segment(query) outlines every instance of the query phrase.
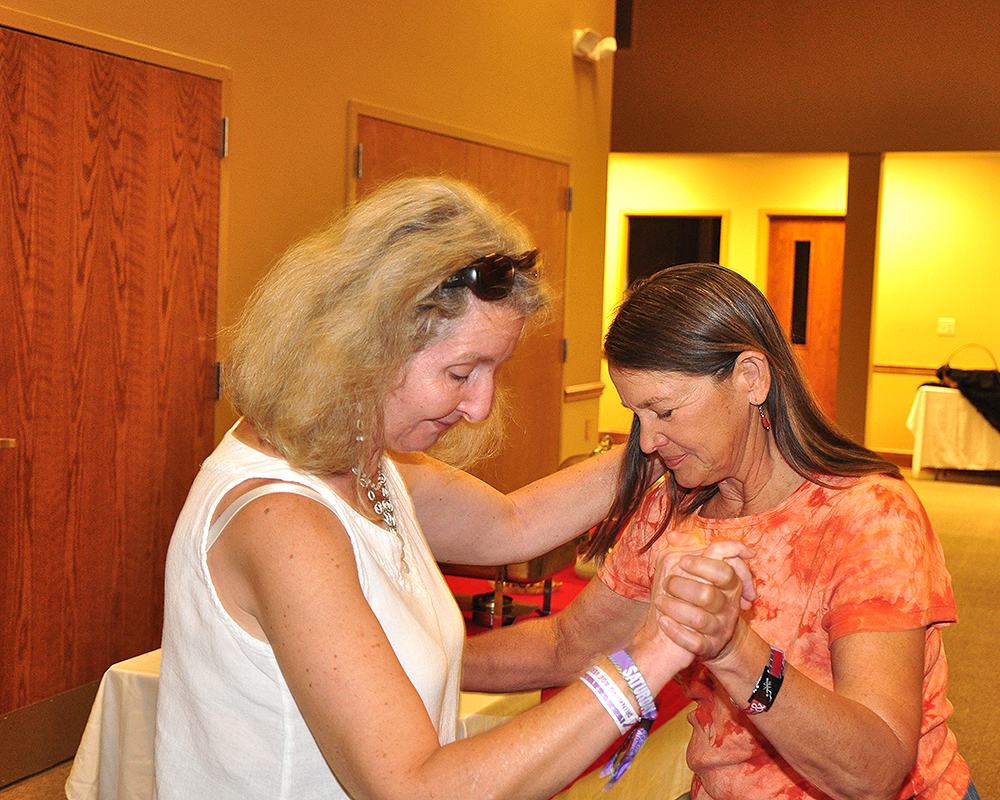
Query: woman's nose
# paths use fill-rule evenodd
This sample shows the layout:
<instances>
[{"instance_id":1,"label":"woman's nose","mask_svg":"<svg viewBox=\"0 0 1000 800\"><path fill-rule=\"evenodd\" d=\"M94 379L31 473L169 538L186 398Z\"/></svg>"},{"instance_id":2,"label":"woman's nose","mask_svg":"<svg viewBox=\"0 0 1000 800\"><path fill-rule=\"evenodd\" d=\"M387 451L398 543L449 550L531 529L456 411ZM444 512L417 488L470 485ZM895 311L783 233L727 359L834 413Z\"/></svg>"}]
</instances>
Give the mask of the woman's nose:
<instances>
[{"instance_id":1,"label":"woman's nose","mask_svg":"<svg viewBox=\"0 0 1000 800\"><path fill-rule=\"evenodd\" d=\"M489 416L495 397L495 385L492 377L484 377L470 385L458 407L463 416L471 422L482 422Z\"/></svg>"},{"instance_id":2,"label":"woman's nose","mask_svg":"<svg viewBox=\"0 0 1000 800\"><path fill-rule=\"evenodd\" d=\"M640 424L639 442L642 452L648 455L653 453L660 447L666 444L668 440L662 433L652 430L649 425Z\"/></svg>"}]
</instances>

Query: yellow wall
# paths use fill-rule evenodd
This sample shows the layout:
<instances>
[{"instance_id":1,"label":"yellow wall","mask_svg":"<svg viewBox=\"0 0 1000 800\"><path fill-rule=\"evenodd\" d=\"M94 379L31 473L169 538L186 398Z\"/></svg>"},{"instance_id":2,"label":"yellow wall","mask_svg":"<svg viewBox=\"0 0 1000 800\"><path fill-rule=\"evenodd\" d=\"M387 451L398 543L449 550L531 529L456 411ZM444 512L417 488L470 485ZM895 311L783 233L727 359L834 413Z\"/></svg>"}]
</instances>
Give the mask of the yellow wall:
<instances>
[{"instance_id":1,"label":"yellow wall","mask_svg":"<svg viewBox=\"0 0 1000 800\"><path fill-rule=\"evenodd\" d=\"M868 403L867 443L873 448L890 452L911 453L914 439L905 424L917 385L934 377L902 374L891 369L895 366L939 367L959 346L979 344L1000 358L1000 223L1000 153L899 153L886 155L884 163L873 355L875 368ZM993 367L990 357L979 348L965 349L952 364L964 368ZM938 318L954 318L955 335L938 335Z\"/></svg>"},{"instance_id":2,"label":"yellow wall","mask_svg":"<svg viewBox=\"0 0 1000 800\"><path fill-rule=\"evenodd\" d=\"M767 214L794 213L824 215L844 215L846 208L847 176L847 155L708 155L612 154L609 159L605 289L605 324L619 301L626 281L624 218L629 214L674 214L719 215L723 217L720 261L763 287L766 278ZM602 379L607 385L600 404L600 429L627 432L632 417L623 408L602 362Z\"/></svg>"},{"instance_id":3,"label":"yellow wall","mask_svg":"<svg viewBox=\"0 0 1000 800\"><path fill-rule=\"evenodd\" d=\"M869 447L883 452L912 453L913 437L905 425L916 387L934 376L904 373L899 367L937 368L960 346L971 343L983 345L1000 358L1000 224L1000 153L897 153L884 156L872 365L865 440ZM846 200L846 155L615 155L610 156L605 289L605 322L620 298L625 274L622 222L627 213L688 213L724 215L721 261L763 286L766 279L766 213L843 213ZM600 405L600 428L626 431L631 418L621 407L603 365L601 374L608 385ZM988 355L978 349L967 349L956 358L955 366L973 368L993 366ZM938 336L937 323L940 317L955 318L955 336Z\"/></svg>"},{"instance_id":4,"label":"yellow wall","mask_svg":"<svg viewBox=\"0 0 1000 800\"><path fill-rule=\"evenodd\" d=\"M569 386L598 380L606 186L613 62L587 65L571 57L572 29L588 26L607 34L613 33L614 0L524 0L455 2L354 0L320 3L297 0L257 4L231 0L4 0L0 23L94 47L92 33L138 45L139 53L172 53L208 64L207 74L225 73L224 106L231 122L230 155L224 166L223 247L220 275L220 323L232 321L256 281L286 246L344 206L347 189L348 103L353 100L527 150L564 157L570 164L574 203L569 232L566 291L568 355L563 378ZM596 445L597 400L567 403L563 421L562 455L583 452ZM131 56L133 45L111 45L110 51ZM219 426L229 423L230 411L220 406Z\"/></svg>"}]
</instances>

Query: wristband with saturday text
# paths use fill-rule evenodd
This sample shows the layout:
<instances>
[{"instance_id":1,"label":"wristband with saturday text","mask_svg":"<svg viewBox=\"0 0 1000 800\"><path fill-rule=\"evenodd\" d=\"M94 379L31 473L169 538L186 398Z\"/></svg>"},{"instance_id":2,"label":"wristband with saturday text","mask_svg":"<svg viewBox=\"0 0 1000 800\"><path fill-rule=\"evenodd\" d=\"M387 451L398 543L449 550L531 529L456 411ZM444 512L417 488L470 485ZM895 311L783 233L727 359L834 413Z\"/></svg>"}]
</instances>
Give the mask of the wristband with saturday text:
<instances>
[{"instance_id":1,"label":"wristband with saturday text","mask_svg":"<svg viewBox=\"0 0 1000 800\"><path fill-rule=\"evenodd\" d=\"M640 671L626 651L620 650L608 656L609 659L623 677L633 694L639 707L643 718L656 719L656 711L655 700L650 689Z\"/></svg>"}]
</instances>

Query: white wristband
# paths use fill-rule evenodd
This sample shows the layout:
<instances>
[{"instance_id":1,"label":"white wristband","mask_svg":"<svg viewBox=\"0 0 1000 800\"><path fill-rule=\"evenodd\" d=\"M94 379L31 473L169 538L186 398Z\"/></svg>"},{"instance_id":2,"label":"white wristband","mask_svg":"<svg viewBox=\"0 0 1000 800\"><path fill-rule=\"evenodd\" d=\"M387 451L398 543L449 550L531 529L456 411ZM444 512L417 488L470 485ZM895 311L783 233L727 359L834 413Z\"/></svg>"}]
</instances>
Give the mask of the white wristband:
<instances>
[{"instance_id":1,"label":"white wristband","mask_svg":"<svg viewBox=\"0 0 1000 800\"><path fill-rule=\"evenodd\" d=\"M625 733L629 727L639 721L639 715L625 695L613 680L599 666L594 666L580 678L595 695L612 718L621 733Z\"/></svg>"}]
</instances>

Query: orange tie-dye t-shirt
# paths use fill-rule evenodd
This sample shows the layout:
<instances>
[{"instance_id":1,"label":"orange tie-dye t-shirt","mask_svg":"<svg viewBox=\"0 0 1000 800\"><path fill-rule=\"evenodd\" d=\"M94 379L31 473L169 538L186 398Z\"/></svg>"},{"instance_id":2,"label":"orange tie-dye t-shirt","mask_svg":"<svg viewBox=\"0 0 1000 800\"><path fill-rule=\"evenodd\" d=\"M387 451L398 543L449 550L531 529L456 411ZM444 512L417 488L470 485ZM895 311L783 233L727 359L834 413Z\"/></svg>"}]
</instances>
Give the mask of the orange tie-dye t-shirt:
<instances>
[{"instance_id":1,"label":"orange tie-dye t-shirt","mask_svg":"<svg viewBox=\"0 0 1000 800\"><path fill-rule=\"evenodd\" d=\"M750 562L758 597L746 617L752 629L773 646L784 651L786 660L821 686L833 690L830 645L836 639L849 633L926 628L923 717L917 764L897 797L942 800L963 798L970 773L945 722L953 709L946 697L947 668L939 627L956 621L955 601L941 546L916 495L904 481L880 475L857 478L824 479L833 489L806 480L785 502L765 513L733 519L710 519L694 514L679 518L673 527L707 542L723 539L741 540L758 552ZM697 664L678 677L688 697L698 703L689 717L693 730L687 759L694 772L693 799L744 800L751 798L821 798L826 796L797 774L757 732L750 717L734 706L706 669ZM633 599L648 600L659 548L667 546L663 536L646 552L640 552L657 528L667 496L657 487L648 494L600 572L600 579L615 592Z\"/></svg>"}]
</instances>

